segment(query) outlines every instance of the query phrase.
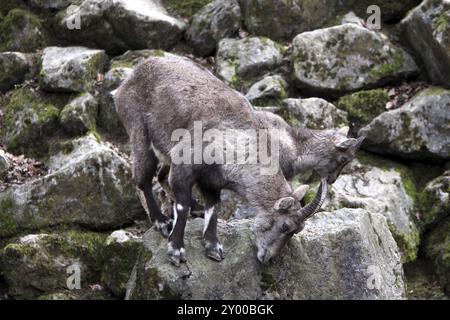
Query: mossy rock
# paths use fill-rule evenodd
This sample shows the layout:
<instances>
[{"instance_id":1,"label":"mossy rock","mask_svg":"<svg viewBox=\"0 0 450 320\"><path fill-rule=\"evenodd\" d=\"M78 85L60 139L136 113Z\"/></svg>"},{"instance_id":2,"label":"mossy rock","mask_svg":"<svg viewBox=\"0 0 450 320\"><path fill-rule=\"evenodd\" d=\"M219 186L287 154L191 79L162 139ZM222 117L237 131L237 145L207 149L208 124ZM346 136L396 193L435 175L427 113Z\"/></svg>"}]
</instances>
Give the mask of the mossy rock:
<instances>
[{"instance_id":1,"label":"mossy rock","mask_svg":"<svg viewBox=\"0 0 450 320\"><path fill-rule=\"evenodd\" d=\"M48 41L43 24L43 20L34 14L26 10L20 9L13 9L4 18L0 26L0 50L3 51L10 51L31 52L39 48L45 47Z\"/></svg>"},{"instance_id":2,"label":"mossy rock","mask_svg":"<svg viewBox=\"0 0 450 320\"><path fill-rule=\"evenodd\" d=\"M450 215L450 172L447 173L431 181L418 196L419 205L422 215L422 223L426 229L432 227L437 224L445 218Z\"/></svg>"},{"instance_id":3,"label":"mossy rock","mask_svg":"<svg viewBox=\"0 0 450 320\"><path fill-rule=\"evenodd\" d=\"M447 218L434 228L425 238L423 251L426 257L431 260L433 266L436 273L439 277L441 284L444 288L445 292L450 295L450 218Z\"/></svg>"},{"instance_id":4,"label":"mossy rock","mask_svg":"<svg viewBox=\"0 0 450 320\"><path fill-rule=\"evenodd\" d=\"M14 91L8 104L6 110L1 131L2 142L7 146L9 151L19 153L35 155L42 155L46 153L48 149L47 137L51 135L58 126L59 109L41 97L38 92L26 87L22 87Z\"/></svg>"},{"instance_id":5,"label":"mossy rock","mask_svg":"<svg viewBox=\"0 0 450 320\"><path fill-rule=\"evenodd\" d=\"M357 132L361 127L371 122L377 116L385 111L386 104L389 100L388 92L384 89L376 89L372 90L367 90L358 92L342 97L337 101L336 106L340 109L347 111L353 132Z\"/></svg>"},{"instance_id":6,"label":"mossy rock","mask_svg":"<svg viewBox=\"0 0 450 320\"><path fill-rule=\"evenodd\" d=\"M177 0L164 0L163 2L169 12L184 18L190 18L203 7L214 0L181 0L183 1Z\"/></svg>"},{"instance_id":7,"label":"mossy rock","mask_svg":"<svg viewBox=\"0 0 450 320\"><path fill-rule=\"evenodd\" d=\"M73 231L59 233L45 234L35 234L22 237L8 244L0 253L0 262L7 285L9 295L17 299L28 299L37 297L45 293L50 293L58 290L67 289L68 267L73 266L79 267L81 279L81 287L85 288L89 283L94 283L100 281L100 273L104 259L104 247L107 236L100 233Z\"/></svg>"}]
</instances>

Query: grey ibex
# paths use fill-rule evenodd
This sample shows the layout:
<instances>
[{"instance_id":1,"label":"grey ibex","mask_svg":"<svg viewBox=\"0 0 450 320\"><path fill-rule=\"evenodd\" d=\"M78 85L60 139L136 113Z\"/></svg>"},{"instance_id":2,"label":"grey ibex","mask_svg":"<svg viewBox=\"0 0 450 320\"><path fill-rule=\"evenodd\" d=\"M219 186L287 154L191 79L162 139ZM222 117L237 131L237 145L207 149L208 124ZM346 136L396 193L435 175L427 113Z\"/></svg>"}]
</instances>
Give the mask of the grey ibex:
<instances>
[{"instance_id":1,"label":"grey ibex","mask_svg":"<svg viewBox=\"0 0 450 320\"><path fill-rule=\"evenodd\" d=\"M172 133L182 128L192 133L196 122L201 122L204 130L215 128L220 130L231 129L258 129L267 126L268 115L258 114L241 94L231 89L204 68L184 58L173 58L155 57L148 59L136 67L133 73L119 88L115 97L116 108L130 138L133 162L133 174L139 189L143 191L151 219L162 233L168 237L168 250L170 260L177 265L185 260L184 241L184 231L191 202L191 190L194 184L198 186L205 200L205 224L203 236L207 256L220 261L223 257L223 251L217 236L217 217L213 206L220 201L220 190L225 188L233 190L247 200L259 212L255 224L257 258L265 264L278 254L287 240L302 229L304 220L318 210L326 197L327 181L334 179L331 172L344 166L344 161L339 161L335 169L327 168L326 164L319 161L323 168L319 172L323 178L318 191L313 201L302 209L299 202L307 190L307 186L302 186L293 192L280 170L271 175L261 174L261 164L179 163L172 162L174 150L178 148L178 141L173 141ZM174 222L168 217L162 214L152 194L152 179L157 173L157 166L159 162L163 163L169 176L169 184L175 198L174 209ZM337 138L333 140L334 144L349 149L349 145L356 146L356 142L347 138L341 133L334 132ZM282 167L287 158L280 154ZM306 157L304 161L314 161Z\"/></svg>"}]
</instances>

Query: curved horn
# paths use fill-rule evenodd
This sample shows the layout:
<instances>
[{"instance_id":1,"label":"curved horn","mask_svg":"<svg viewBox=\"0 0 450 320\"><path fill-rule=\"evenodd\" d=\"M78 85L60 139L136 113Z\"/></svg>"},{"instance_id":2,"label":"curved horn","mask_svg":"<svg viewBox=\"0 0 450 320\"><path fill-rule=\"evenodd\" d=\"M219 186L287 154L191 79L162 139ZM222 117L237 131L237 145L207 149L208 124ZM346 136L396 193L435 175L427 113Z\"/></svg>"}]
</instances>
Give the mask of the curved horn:
<instances>
[{"instance_id":1,"label":"curved horn","mask_svg":"<svg viewBox=\"0 0 450 320\"><path fill-rule=\"evenodd\" d=\"M299 217L301 222L302 222L311 216L319 210L323 203L327 195L328 189L327 191L328 187L327 178L322 178L321 183L314 199L307 205L301 209L300 210L298 214Z\"/></svg>"}]
</instances>

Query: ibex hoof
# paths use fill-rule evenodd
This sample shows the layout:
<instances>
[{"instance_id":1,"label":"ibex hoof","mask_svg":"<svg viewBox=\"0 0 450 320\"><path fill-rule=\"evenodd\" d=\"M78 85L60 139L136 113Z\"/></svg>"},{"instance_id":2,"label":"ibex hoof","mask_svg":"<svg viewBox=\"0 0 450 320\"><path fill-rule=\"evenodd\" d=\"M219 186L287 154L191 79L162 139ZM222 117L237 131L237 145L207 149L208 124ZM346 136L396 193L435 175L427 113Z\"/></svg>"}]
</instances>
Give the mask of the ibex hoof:
<instances>
[{"instance_id":1,"label":"ibex hoof","mask_svg":"<svg viewBox=\"0 0 450 320\"><path fill-rule=\"evenodd\" d=\"M224 259L224 255L222 246L218 243L213 244L207 245L206 246L206 256L217 261L221 261Z\"/></svg>"},{"instance_id":2,"label":"ibex hoof","mask_svg":"<svg viewBox=\"0 0 450 320\"><path fill-rule=\"evenodd\" d=\"M169 246L168 253L168 257L170 262L174 265L178 267L181 265L179 264L186 262L185 251L185 249L184 248L178 249L174 249Z\"/></svg>"},{"instance_id":3,"label":"ibex hoof","mask_svg":"<svg viewBox=\"0 0 450 320\"><path fill-rule=\"evenodd\" d=\"M173 227L173 221L172 219L168 219L168 220L163 222L157 221L155 222L155 226L158 231L160 231L163 236L167 238L169 235Z\"/></svg>"}]
</instances>

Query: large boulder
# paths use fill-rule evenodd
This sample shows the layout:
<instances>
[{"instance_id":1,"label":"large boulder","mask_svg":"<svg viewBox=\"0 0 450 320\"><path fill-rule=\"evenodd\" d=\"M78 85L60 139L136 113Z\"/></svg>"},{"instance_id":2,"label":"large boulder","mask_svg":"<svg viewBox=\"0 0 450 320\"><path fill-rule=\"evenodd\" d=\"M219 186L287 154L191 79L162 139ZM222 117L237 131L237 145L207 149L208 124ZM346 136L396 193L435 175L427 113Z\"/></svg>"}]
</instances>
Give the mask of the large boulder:
<instances>
[{"instance_id":1,"label":"large boulder","mask_svg":"<svg viewBox=\"0 0 450 320\"><path fill-rule=\"evenodd\" d=\"M411 11L408 15L402 22L405 36L411 46L421 58L424 64L431 81L435 84L450 88L450 3L446 0L426 0L418 7Z\"/></svg>"},{"instance_id":2,"label":"large boulder","mask_svg":"<svg viewBox=\"0 0 450 320\"><path fill-rule=\"evenodd\" d=\"M338 26L302 33L295 37L293 43L292 63L294 80L299 88L308 91L333 96L365 88L380 86L390 82L400 80L417 73L418 69L410 55L401 48L391 43L387 37L381 33L370 30L356 24L346 24Z\"/></svg>"},{"instance_id":3,"label":"large boulder","mask_svg":"<svg viewBox=\"0 0 450 320\"><path fill-rule=\"evenodd\" d=\"M11 152L30 154L42 154L46 152L48 148L48 143L46 137L52 133L58 125L59 109L47 100L42 98L36 91L26 87L15 89L6 107L5 114L0 130L2 143L6 145Z\"/></svg>"},{"instance_id":4,"label":"large boulder","mask_svg":"<svg viewBox=\"0 0 450 320\"><path fill-rule=\"evenodd\" d=\"M102 234L87 232L68 231L59 233L47 234L30 234L22 237L10 243L0 251L0 265L8 287L8 295L16 299L32 299L43 294L63 289L68 289L69 277L74 271L76 267L79 271L80 284L84 287L99 280L102 261L104 244L106 236Z\"/></svg>"},{"instance_id":5,"label":"large boulder","mask_svg":"<svg viewBox=\"0 0 450 320\"><path fill-rule=\"evenodd\" d=\"M37 49L44 47L47 41L47 36L43 26L43 21L38 17L32 13L26 10L17 8L10 11L0 22L0 51L10 51L31 52Z\"/></svg>"},{"instance_id":6,"label":"large boulder","mask_svg":"<svg viewBox=\"0 0 450 320\"><path fill-rule=\"evenodd\" d=\"M108 53L115 54L131 49L143 49L147 48L156 49L167 49L172 47L181 39L185 26L184 22L170 16L162 5L160 0L136 0L132 1L122 0L83 0L79 6L72 5L58 15L58 22L57 26L63 38L70 43L75 43L87 46L105 49ZM77 18L80 22L80 28L76 29Z\"/></svg>"},{"instance_id":7,"label":"large boulder","mask_svg":"<svg viewBox=\"0 0 450 320\"><path fill-rule=\"evenodd\" d=\"M372 156L360 154L359 160L354 160L337 179L330 189L328 200L325 206L326 210L336 210L342 208L362 208L371 212L381 213L385 217L389 227L399 247L404 262L415 260L420 240L418 230L415 223L414 214L414 202L416 195L412 174L405 168L393 162Z\"/></svg>"},{"instance_id":8,"label":"large boulder","mask_svg":"<svg viewBox=\"0 0 450 320\"><path fill-rule=\"evenodd\" d=\"M421 221L427 229L434 226L450 215L450 171L446 171L443 175L436 178L429 182L418 196L420 209L422 214Z\"/></svg>"},{"instance_id":9,"label":"large boulder","mask_svg":"<svg viewBox=\"0 0 450 320\"><path fill-rule=\"evenodd\" d=\"M346 112L338 109L332 104L321 98L316 98L296 99L290 98L282 101L281 105L281 109L279 112L291 125L305 127L313 129L333 129L345 126L348 124L347 116Z\"/></svg>"},{"instance_id":10,"label":"large boulder","mask_svg":"<svg viewBox=\"0 0 450 320\"><path fill-rule=\"evenodd\" d=\"M64 9L68 7L68 6L77 2L77 0L27 0L27 3L31 8L40 10L45 9L51 11L56 11Z\"/></svg>"},{"instance_id":11,"label":"large boulder","mask_svg":"<svg viewBox=\"0 0 450 320\"><path fill-rule=\"evenodd\" d=\"M229 85L235 88L241 88L244 81L256 77L262 76L272 70L281 65L283 56L281 46L273 41L269 39L261 37L249 37L242 39L224 39L219 42L216 57L216 75Z\"/></svg>"},{"instance_id":12,"label":"large boulder","mask_svg":"<svg viewBox=\"0 0 450 320\"><path fill-rule=\"evenodd\" d=\"M195 55L205 56L213 52L217 45L217 44L221 39L230 37L237 33L241 25L241 10L237 0L216 0L206 5L198 12L194 15L186 32L186 38L191 47L193 47Z\"/></svg>"},{"instance_id":13,"label":"large boulder","mask_svg":"<svg viewBox=\"0 0 450 320\"><path fill-rule=\"evenodd\" d=\"M74 99L66 106L62 109L60 116L60 120L61 124L65 130L69 133L74 134L80 134L85 133L90 130L95 131L96 127L96 120L98 109L98 101L91 93L86 93L79 96Z\"/></svg>"},{"instance_id":14,"label":"large boulder","mask_svg":"<svg viewBox=\"0 0 450 320\"><path fill-rule=\"evenodd\" d=\"M82 92L90 90L97 78L97 74L102 72L107 59L106 53L102 50L90 49L82 47L49 47L44 50L42 58L42 65L40 73L40 83L43 89L52 92Z\"/></svg>"},{"instance_id":15,"label":"large boulder","mask_svg":"<svg viewBox=\"0 0 450 320\"><path fill-rule=\"evenodd\" d=\"M32 56L18 52L2 52L0 55L0 91L8 90L14 87L14 85L21 83L24 80L31 70L33 65L34 60Z\"/></svg>"},{"instance_id":16,"label":"large boulder","mask_svg":"<svg viewBox=\"0 0 450 320\"><path fill-rule=\"evenodd\" d=\"M315 29L322 26L326 21L335 15L335 8L338 0L321 0L317 1L301 0L286 1L280 0L240 0L244 17L244 23L247 29L253 34L264 36L274 39L290 39L298 33Z\"/></svg>"},{"instance_id":17,"label":"large boulder","mask_svg":"<svg viewBox=\"0 0 450 320\"><path fill-rule=\"evenodd\" d=\"M59 153L50 158L48 165L51 173L41 178L36 179L21 185L11 187L0 194L0 238L13 235L24 230L34 230L50 226L65 225L78 225L96 230L107 229L124 226L131 223L136 219L145 218L145 213L140 205L135 186L131 174L131 169L127 161L115 151L97 141L93 134L85 137L62 144Z\"/></svg>"},{"instance_id":18,"label":"large boulder","mask_svg":"<svg viewBox=\"0 0 450 320\"><path fill-rule=\"evenodd\" d=\"M186 232L187 263L176 268L167 260L167 240L163 238L152 228L143 237L144 250L139 257L127 287L127 299L159 299L163 298L200 299L262 299L266 298L289 299L404 299L403 271L395 242L390 233L385 219L382 215L359 209L345 209L329 213L319 213L307 223L305 229L290 240L280 256L271 265L264 267L256 260L254 237L251 228L251 220L237 220L226 223L219 222L218 228L227 256L220 264L205 257L201 242L203 219L196 219L188 221Z\"/></svg>"},{"instance_id":19,"label":"large boulder","mask_svg":"<svg viewBox=\"0 0 450 320\"><path fill-rule=\"evenodd\" d=\"M440 280L441 285L443 286L446 293L450 295L450 218L447 218L440 222L438 226L427 234L424 244L423 250L425 255L432 263L434 269Z\"/></svg>"},{"instance_id":20,"label":"large boulder","mask_svg":"<svg viewBox=\"0 0 450 320\"><path fill-rule=\"evenodd\" d=\"M367 136L364 147L379 153L388 153L411 159L450 159L450 128L448 124L450 121L450 114L449 110L450 100L450 91L437 88L430 88L422 91L407 103L401 107L397 109L383 113L374 119L371 123L360 130L359 135Z\"/></svg>"}]
</instances>

